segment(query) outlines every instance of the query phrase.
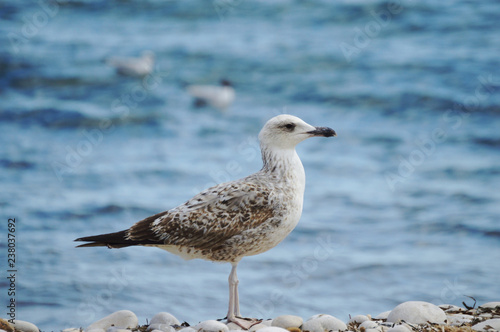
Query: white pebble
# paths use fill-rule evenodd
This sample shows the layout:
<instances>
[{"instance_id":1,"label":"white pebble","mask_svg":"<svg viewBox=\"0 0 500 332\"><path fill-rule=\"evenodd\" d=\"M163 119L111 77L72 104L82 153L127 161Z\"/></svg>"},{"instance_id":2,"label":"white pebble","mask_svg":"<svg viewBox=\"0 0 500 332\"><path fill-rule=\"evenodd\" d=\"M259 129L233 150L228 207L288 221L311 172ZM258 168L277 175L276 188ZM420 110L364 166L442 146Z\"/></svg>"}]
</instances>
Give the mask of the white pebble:
<instances>
[{"instance_id":1,"label":"white pebble","mask_svg":"<svg viewBox=\"0 0 500 332\"><path fill-rule=\"evenodd\" d=\"M113 313L93 323L85 329L85 332L91 332L90 330L96 329L100 329L105 330L112 326L119 328L128 329L132 329L138 326L138 320L135 314L128 310L122 310Z\"/></svg>"},{"instance_id":2,"label":"white pebble","mask_svg":"<svg viewBox=\"0 0 500 332\"><path fill-rule=\"evenodd\" d=\"M303 321L302 317L291 315L282 315L273 319L271 325L272 326L280 327L285 329L295 327L299 327L302 325Z\"/></svg>"},{"instance_id":3,"label":"white pebble","mask_svg":"<svg viewBox=\"0 0 500 332\"><path fill-rule=\"evenodd\" d=\"M337 318L333 317L334 316L323 314L319 314L321 315L316 315L311 317L310 319L303 323L302 331L307 332L322 332L335 331L346 330L347 328L346 324Z\"/></svg>"},{"instance_id":4,"label":"white pebble","mask_svg":"<svg viewBox=\"0 0 500 332\"><path fill-rule=\"evenodd\" d=\"M449 314L451 315L447 315L447 323L450 325L455 326L459 326L465 323L469 323L473 320L474 316L470 315L460 314Z\"/></svg>"},{"instance_id":5,"label":"white pebble","mask_svg":"<svg viewBox=\"0 0 500 332\"><path fill-rule=\"evenodd\" d=\"M263 332L289 332L289 331L283 328L275 326L269 326L258 330L258 331Z\"/></svg>"},{"instance_id":6,"label":"white pebble","mask_svg":"<svg viewBox=\"0 0 500 332\"><path fill-rule=\"evenodd\" d=\"M80 329L78 328L69 328L62 330L62 332L80 332Z\"/></svg>"},{"instance_id":7,"label":"white pebble","mask_svg":"<svg viewBox=\"0 0 500 332\"><path fill-rule=\"evenodd\" d=\"M495 309L496 307L500 307L500 302L489 302L479 306L479 308L484 308Z\"/></svg>"},{"instance_id":8,"label":"white pebble","mask_svg":"<svg viewBox=\"0 0 500 332\"><path fill-rule=\"evenodd\" d=\"M195 330L191 327L184 327L184 328L178 331L179 332L196 332L196 330Z\"/></svg>"},{"instance_id":9,"label":"white pebble","mask_svg":"<svg viewBox=\"0 0 500 332\"><path fill-rule=\"evenodd\" d=\"M357 315L349 319L349 323L356 323L360 324L364 322L369 320L369 318L367 316L363 315Z\"/></svg>"},{"instance_id":10,"label":"white pebble","mask_svg":"<svg viewBox=\"0 0 500 332\"><path fill-rule=\"evenodd\" d=\"M155 324L178 325L180 325L180 321L174 316L171 314L167 312L161 312L153 316L153 317L150 322L150 325Z\"/></svg>"},{"instance_id":11,"label":"white pebble","mask_svg":"<svg viewBox=\"0 0 500 332\"><path fill-rule=\"evenodd\" d=\"M223 323L215 320L209 320L198 323L194 328L197 332L228 332L229 330L227 326Z\"/></svg>"},{"instance_id":12,"label":"white pebble","mask_svg":"<svg viewBox=\"0 0 500 332\"><path fill-rule=\"evenodd\" d=\"M105 332L105 331L104 329L96 328L95 329L85 330L85 332Z\"/></svg>"},{"instance_id":13,"label":"white pebble","mask_svg":"<svg viewBox=\"0 0 500 332\"><path fill-rule=\"evenodd\" d=\"M150 324L147 329L148 331L157 330L163 332L175 332L175 328L167 324L158 323L156 324Z\"/></svg>"},{"instance_id":14,"label":"white pebble","mask_svg":"<svg viewBox=\"0 0 500 332\"><path fill-rule=\"evenodd\" d=\"M389 311L391 310L380 313L376 316L375 315L374 319L382 320L380 319L387 319L387 318L391 311Z\"/></svg>"},{"instance_id":15,"label":"white pebble","mask_svg":"<svg viewBox=\"0 0 500 332\"><path fill-rule=\"evenodd\" d=\"M387 330L387 332L411 332L411 330L404 325L397 325Z\"/></svg>"},{"instance_id":16,"label":"white pebble","mask_svg":"<svg viewBox=\"0 0 500 332\"><path fill-rule=\"evenodd\" d=\"M39 332L39 330L37 326L29 322L20 320L13 320L14 323L12 325L15 329L24 332Z\"/></svg>"},{"instance_id":17,"label":"white pebble","mask_svg":"<svg viewBox=\"0 0 500 332\"><path fill-rule=\"evenodd\" d=\"M376 322L367 320L360 324L359 328L372 329L377 329L379 326Z\"/></svg>"},{"instance_id":18,"label":"white pebble","mask_svg":"<svg viewBox=\"0 0 500 332\"><path fill-rule=\"evenodd\" d=\"M108 332L130 332L130 330L125 329L113 326L109 328L105 331Z\"/></svg>"},{"instance_id":19,"label":"white pebble","mask_svg":"<svg viewBox=\"0 0 500 332\"><path fill-rule=\"evenodd\" d=\"M420 301L409 301L400 304L394 308L388 316L387 321L390 322L397 323L403 320L404 321L409 323L420 324L424 324L428 322L435 323L445 323L446 315L442 309L435 305L431 303Z\"/></svg>"},{"instance_id":20,"label":"white pebble","mask_svg":"<svg viewBox=\"0 0 500 332\"><path fill-rule=\"evenodd\" d=\"M473 329L477 331L491 331L491 329L486 329L486 326L491 326L491 328L495 331L500 331L500 318L495 318L497 319L490 319L479 323L472 326L472 330Z\"/></svg>"}]
</instances>

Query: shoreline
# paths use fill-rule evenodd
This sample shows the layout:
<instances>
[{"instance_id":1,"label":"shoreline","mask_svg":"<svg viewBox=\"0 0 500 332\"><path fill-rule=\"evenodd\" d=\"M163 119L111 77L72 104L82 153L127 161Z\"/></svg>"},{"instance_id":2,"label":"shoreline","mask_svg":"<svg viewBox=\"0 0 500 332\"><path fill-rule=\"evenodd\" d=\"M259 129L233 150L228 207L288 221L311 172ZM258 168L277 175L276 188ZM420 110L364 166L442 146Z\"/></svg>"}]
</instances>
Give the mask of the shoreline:
<instances>
[{"instance_id":1,"label":"shoreline","mask_svg":"<svg viewBox=\"0 0 500 332\"><path fill-rule=\"evenodd\" d=\"M379 314L375 316L367 315L359 315L353 316L346 322L327 314L319 314L306 319L292 315L281 315L273 319L263 320L249 328L248 331L273 332L318 332L341 331L364 332L396 332L429 331L455 332L460 331L500 331L500 302L490 302L477 306L470 307L464 304L464 308L446 304L437 306L428 302L418 301L410 301L399 304L391 310ZM86 327L72 328L61 330L61 332L201 332L218 332L241 331L241 327L232 322L226 323L222 320L206 320L194 325L185 322L181 323L177 318L166 312L161 312L152 317L148 324L140 325L137 316L129 310L121 310L106 316ZM13 325L7 319L0 319L0 332L40 332L35 324L25 321L15 320Z\"/></svg>"}]
</instances>

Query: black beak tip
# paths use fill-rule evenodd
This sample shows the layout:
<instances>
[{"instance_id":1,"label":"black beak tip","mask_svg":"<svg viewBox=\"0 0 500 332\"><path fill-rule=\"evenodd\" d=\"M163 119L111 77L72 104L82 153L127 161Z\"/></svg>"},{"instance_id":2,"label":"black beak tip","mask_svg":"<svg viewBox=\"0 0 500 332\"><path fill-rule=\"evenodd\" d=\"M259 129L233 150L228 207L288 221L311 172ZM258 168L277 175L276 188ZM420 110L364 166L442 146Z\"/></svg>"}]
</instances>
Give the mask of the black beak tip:
<instances>
[{"instance_id":1,"label":"black beak tip","mask_svg":"<svg viewBox=\"0 0 500 332\"><path fill-rule=\"evenodd\" d=\"M316 129L307 133L311 134L315 136L332 137L333 137L337 136L336 132L332 129L328 127L316 127Z\"/></svg>"}]
</instances>

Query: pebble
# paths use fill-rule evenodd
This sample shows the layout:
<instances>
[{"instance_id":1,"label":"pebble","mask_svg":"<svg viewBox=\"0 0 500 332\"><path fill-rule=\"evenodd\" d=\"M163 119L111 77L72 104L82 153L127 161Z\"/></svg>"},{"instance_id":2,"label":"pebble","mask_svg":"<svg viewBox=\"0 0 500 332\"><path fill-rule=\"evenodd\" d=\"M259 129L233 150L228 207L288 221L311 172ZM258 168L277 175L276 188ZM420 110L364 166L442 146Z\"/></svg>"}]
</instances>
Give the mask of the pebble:
<instances>
[{"instance_id":1,"label":"pebble","mask_svg":"<svg viewBox=\"0 0 500 332\"><path fill-rule=\"evenodd\" d=\"M128 329L128 328L132 329L138 327L138 319L134 313L128 310L122 310L113 313L93 323L85 329L85 332L98 332L90 330L105 330L113 326L119 328Z\"/></svg>"},{"instance_id":2,"label":"pebble","mask_svg":"<svg viewBox=\"0 0 500 332\"><path fill-rule=\"evenodd\" d=\"M403 325L397 325L387 330L387 332L411 332L411 330L405 326Z\"/></svg>"},{"instance_id":3,"label":"pebble","mask_svg":"<svg viewBox=\"0 0 500 332\"><path fill-rule=\"evenodd\" d=\"M376 316L374 318L378 320L387 319L387 318L391 312L390 310L388 311L387 311L380 313Z\"/></svg>"},{"instance_id":4,"label":"pebble","mask_svg":"<svg viewBox=\"0 0 500 332\"><path fill-rule=\"evenodd\" d=\"M409 323L420 324L424 324L428 322L435 323L445 323L446 315L442 309L435 305L431 303L420 301L409 301L400 304L394 308L388 316L387 321L390 322L397 323L403 320Z\"/></svg>"},{"instance_id":5,"label":"pebble","mask_svg":"<svg viewBox=\"0 0 500 332\"><path fill-rule=\"evenodd\" d=\"M171 314L167 312L161 312L153 316L153 317L150 322L150 325L157 324L175 325L179 325L181 324L179 320L174 316Z\"/></svg>"},{"instance_id":6,"label":"pebble","mask_svg":"<svg viewBox=\"0 0 500 332\"><path fill-rule=\"evenodd\" d=\"M269 326L258 330L258 331L263 332L289 332L288 330L280 327L274 326Z\"/></svg>"},{"instance_id":7,"label":"pebble","mask_svg":"<svg viewBox=\"0 0 500 332\"><path fill-rule=\"evenodd\" d=\"M196 332L196 330L195 330L191 327L185 327L180 330L177 332Z\"/></svg>"},{"instance_id":8,"label":"pebble","mask_svg":"<svg viewBox=\"0 0 500 332\"><path fill-rule=\"evenodd\" d=\"M197 332L228 332L229 330L227 326L223 323L215 320L209 320L198 323L194 328Z\"/></svg>"},{"instance_id":9,"label":"pebble","mask_svg":"<svg viewBox=\"0 0 500 332\"><path fill-rule=\"evenodd\" d=\"M321 315L316 315L311 317L310 319L303 323L302 328L303 332L322 332L335 331L346 330L347 328L346 324L337 318L333 317L334 316L323 314L319 314Z\"/></svg>"},{"instance_id":10,"label":"pebble","mask_svg":"<svg viewBox=\"0 0 500 332\"><path fill-rule=\"evenodd\" d=\"M156 324L151 324L148 326L147 331L151 331L156 330L162 332L174 332L176 331L175 328L167 324L158 323ZM108 331L106 332L111 332L109 331Z\"/></svg>"},{"instance_id":11,"label":"pebble","mask_svg":"<svg viewBox=\"0 0 500 332\"><path fill-rule=\"evenodd\" d=\"M37 326L29 322L20 320L13 320L14 323L12 325L15 329L24 332L39 332L39 330Z\"/></svg>"},{"instance_id":12,"label":"pebble","mask_svg":"<svg viewBox=\"0 0 500 332\"><path fill-rule=\"evenodd\" d=\"M271 326L280 327L284 329L293 328L298 328L302 325L303 321L302 317L291 315L281 315L272 320Z\"/></svg>"},{"instance_id":13,"label":"pebble","mask_svg":"<svg viewBox=\"0 0 500 332\"><path fill-rule=\"evenodd\" d=\"M109 328L105 331L108 332L130 332L130 330L125 329L112 326L112 327Z\"/></svg>"},{"instance_id":14,"label":"pebble","mask_svg":"<svg viewBox=\"0 0 500 332\"><path fill-rule=\"evenodd\" d=\"M360 324L366 321L369 321L369 318L367 316L363 315L357 315L349 319L349 323L356 323Z\"/></svg>"},{"instance_id":15,"label":"pebble","mask_svg":"<svg viewBox=\"0 0 500 332\"><path fill-rule=\"evenodd\" d=\"M500 302L489 302L479 306L479 308L483 308L494 309L497 307L500 307Z\"/></svg>"},{"instance_id":16,"label":"pebble","mask_svg":"<svg viewBox=\"0 0 500 332\"><path fill-rule=\"evenodd\" d=\"M80 332L80 329L78 328L69 328L62 330L62 332Z\"/></svg>"},{"instance_id":17,"label":"pebble","mask_svg":"<svg viewBox=\"0 0 500 332\"><path fill-rule=\"evenodd\" d=\"M366 320L360 324L359 328L370 329L375 329L379 328L379 326L376 322L368 320Z\"/></svg>"},{"instance_id":18,"label":"pebble","mask_svg":"<svg viewBox=\"0 0 500 332\"><path fill-rule=\"evenodd\" d=\"M490 326L494 331L500 331L500 318L495 318L497 319L490 319L479 323L472 326L472 330L473 329L477 331L491 331L491 329L486 329L486 326Z\"/></svg>"},{"instance_id":19,"label":"pebble","mask_svg":"<svg viewBox=\"0 0 500 332\"><path fill-rule=\"evenodd\" d=\"M454 314L450 315L447 315L447 323L450 325L455 326L459 326L465 323L470 323L474 318L475 317L471 315L461 314Z\"/></svg>"}]
</instances>

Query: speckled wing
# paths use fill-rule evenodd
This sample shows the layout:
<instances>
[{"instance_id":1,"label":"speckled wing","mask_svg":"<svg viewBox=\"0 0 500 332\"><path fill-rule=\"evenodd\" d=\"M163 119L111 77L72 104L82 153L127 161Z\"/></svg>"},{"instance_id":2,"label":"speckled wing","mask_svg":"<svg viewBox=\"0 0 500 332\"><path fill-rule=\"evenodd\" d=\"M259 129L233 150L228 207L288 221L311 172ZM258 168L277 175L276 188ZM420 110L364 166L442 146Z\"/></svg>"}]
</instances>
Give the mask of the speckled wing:
<instances>
[{"instance_id":1,"label":"speckled wing","mask_svg":"<svg viewBox=\"0 0 500 332\"><path fill-rule=\"evenodd\" d=\"M184 204L173 209L150 217L138 222L129 229L127 236L130 240L151 244L153 242L160 245L170 245L193 248L198 250L217 249L233 236L240 234L246 230L253 229L273 218L277 207L270 203L270 193L268 189L255 184L238 182L231 182L218 185L208 189L192 198Z\"/></svg>"}]
</instances>

